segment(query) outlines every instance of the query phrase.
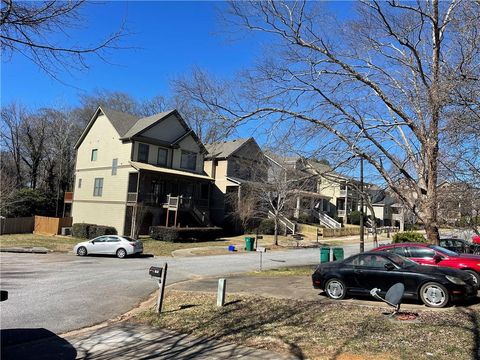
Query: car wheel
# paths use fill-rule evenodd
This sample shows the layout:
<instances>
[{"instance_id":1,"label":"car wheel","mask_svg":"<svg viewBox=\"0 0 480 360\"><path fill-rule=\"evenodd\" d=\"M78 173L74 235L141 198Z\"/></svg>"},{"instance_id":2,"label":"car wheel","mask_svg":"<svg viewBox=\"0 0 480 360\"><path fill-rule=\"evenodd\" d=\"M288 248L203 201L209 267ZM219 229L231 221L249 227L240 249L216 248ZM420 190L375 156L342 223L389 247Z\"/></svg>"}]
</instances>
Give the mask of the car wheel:
<instances>
[{"instance_id":1,"label":"car wheel","mask_svg":"<svg viewBox=\"0 0 480 360\"><path fill-rule=\"evenodd\" d=\"M423 285L420 290L420 297L422 301L426 306L430 307L441 308L446 306L449 302L449 296L448 292L445 287L437 283L430 282Z\"/></svg>"},{"instance_id":2,"label":"car wheel","mask_svg":"<svg viewBox=\"0 0 480 360\"><path fill-rule=\"evenodd\" d=\"M116 255L119 258L125 258L127 254L125 249L121 248L117 250Z\"/></svg>"},{"instance_id":3,"label":"car wheel","mask_svg":"<svg viewBox=\"0 0 480 360\"><path fill-rule=\"evenodd\" d=\"M325 289L324 289L328 297L332 299L339 300L345 298L346 294L346 289L345 285L343 281L337 278L333 278L329 280L328 280L325 285Z\"/></svg>"},{"instance_id":4,"label":"car wheel","mask_svg":"<svg viewBox=\"0 0 480 360\"><path fill-rule=\"evenodd\" d=\"M476 272L472 270L463 270L466 272L472 275L474 279L475 285L478 288L480 285L480 275Z\"/></svg>"},{"instance_id":5,"label":"car wheel","mask_svg":"<svg viewBox=\"0 0 480 360\"><path fill-rule=\"evenodd\" d=\"M77 255L82 256L88 255L87 254L87 249L84 247L82 246L78 248L77 251Z\"/></svg>"}]
</instances>

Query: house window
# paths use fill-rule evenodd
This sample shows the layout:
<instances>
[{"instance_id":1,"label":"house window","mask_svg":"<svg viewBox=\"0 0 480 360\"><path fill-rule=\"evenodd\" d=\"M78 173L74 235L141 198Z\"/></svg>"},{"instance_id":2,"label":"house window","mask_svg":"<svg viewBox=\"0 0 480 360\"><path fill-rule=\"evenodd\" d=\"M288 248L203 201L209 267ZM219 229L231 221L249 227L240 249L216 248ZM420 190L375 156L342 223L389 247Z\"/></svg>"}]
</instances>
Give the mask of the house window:
<instances>
[{"instance_id":1,"label":"house window","mask_svg":"<svg viewBox=\"0 0 480 360\"><path fill-rule=\"evenodd\" d=\"M96 161L97 159L97 157L98 149L92 149L91 156L91 161Z\"/></svg>"},{"instance_id":2,"label":"house window","mask_svg":"<svg viewBox=\"0 0 480 360\"><path fill-rule=\"evenodd\" d=\"M196 164L197 154L192 152L182 151L181 158L181 162L180 167L183 169L192 170L196 170Z\"/></svg>"},{"instance_id":3,"label":"house window","mask_svg":"<svg viewBox=\"0 0 480 360\"><path fill-rule=\"evenodd\" d=\"M103 178L95 178L94 185L94 191L93 196L102 196L103 186Z\"/></svg>"},{"instance_id":4,"label":"house window","mask_svg":"<svg viewBox=\"0 0 480 360\"><path fill-rule=\"evenodd\" d=\"M82 183L82 179L80 177L78 180L78 188L81 188Z\"/></svg>"},{"instance_id":5,"label":"house window","mask_svg":"<svg viewBox=\"0 0 480 360\"><path fill-rule=\"evenodd\" d=\"M149 145L140 143L139 145L138 152L138 161L147 163L148 162L149 150Z\"/></svg>"},{"instance_id":6,"label":"house window","mask_svg":"<svg viewBox=\"0 0 480 360\"><path fill-rule=\"evenodd\" d=\"M117 175L118 161L118 159L116 158L112 160L112 168L111 175Z\"/></svg>"},{"instance_id":7,"label":"house window","mask_svg":"<svg viewBox=\"0 0 480 360\"><path fill-rule=\"evenodd\" d=\"M157 165L166 166L167 164L167 160L168 150L164 148L158 148L157 161Z\"/></svg>"}]
</instances>

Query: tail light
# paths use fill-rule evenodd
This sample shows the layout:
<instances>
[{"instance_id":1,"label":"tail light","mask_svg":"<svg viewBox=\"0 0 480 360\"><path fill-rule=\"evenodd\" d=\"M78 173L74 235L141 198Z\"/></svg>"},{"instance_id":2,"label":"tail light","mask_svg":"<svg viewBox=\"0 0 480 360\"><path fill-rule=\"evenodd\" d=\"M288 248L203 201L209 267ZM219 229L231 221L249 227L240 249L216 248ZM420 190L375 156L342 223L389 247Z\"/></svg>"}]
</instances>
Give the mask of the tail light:
<instances>
[{"instance_id":1,"label":"tail light","mask_svg":"<svg viewBox=\"0 0 480 360\"><path fill-rule=\"evenodd\" d=\"M131 243L133 242L129 243L132 247L135 247L135 243Z\"/></svg>"}]
</instances>

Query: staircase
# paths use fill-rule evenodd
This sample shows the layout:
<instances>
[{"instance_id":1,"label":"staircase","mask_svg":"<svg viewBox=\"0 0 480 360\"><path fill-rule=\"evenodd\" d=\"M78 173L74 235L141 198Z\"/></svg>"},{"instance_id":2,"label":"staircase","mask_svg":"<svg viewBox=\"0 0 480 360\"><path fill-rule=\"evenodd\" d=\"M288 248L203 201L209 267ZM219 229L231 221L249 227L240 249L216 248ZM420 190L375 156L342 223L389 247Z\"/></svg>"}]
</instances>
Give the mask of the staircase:
<instances>
[{"instance_id":1,"label":"staircase","mask_svg":"<svg viewBox=\"0 0 480 360\"><path fill-rule=\"evenodd\" d=\"M285 227L287 235L289 233L293 235L297 234L296 233L296 224L283 215L281 214L280 214L278 219L279 223ZM268 218L273 219L275 219L275 214L271 211L269 211L268 214Z\"/></svg>"},{"instance_id":2,"label":"staircase","mask_svg":"<svg viewBox=\"0 0 480 360\"><path fill-rule=\"evenodd\" d=\"M315 218L319 220L320 224L326 227L327 228L336 229L341 228L341 224L326 214L322 212L312 209L312 214Z\"/></svg>"},{"instance_id":3,"label":"staircase","mask_svg":"<svg viewBox=\"0 0 480 360\"><path fill-rule=\"evenodd\" d=\"M197 221L201 224L205 226L210 226L210 222L208 214L206 211L203 211L199 209L194 205L193 204L190 208L190 212Z\"/></svg>"}]
</instances>

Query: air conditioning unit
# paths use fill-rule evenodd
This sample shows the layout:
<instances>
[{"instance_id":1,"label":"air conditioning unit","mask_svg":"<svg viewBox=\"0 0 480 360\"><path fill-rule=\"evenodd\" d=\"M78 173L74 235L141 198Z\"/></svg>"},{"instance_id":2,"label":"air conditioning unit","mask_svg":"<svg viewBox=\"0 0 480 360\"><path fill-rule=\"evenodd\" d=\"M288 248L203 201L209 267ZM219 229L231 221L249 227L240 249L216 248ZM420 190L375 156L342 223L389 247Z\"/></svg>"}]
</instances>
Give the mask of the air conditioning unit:
<instances>
[{"instance_id":1,"label":"air conditioning unit","mask_svg":"<svg viewBox=\"0 0 480 360\"><path fill-rule=\"evenodd\" d=\"M62 227L61 230L61 235L66 236L68 236L72 234L72 227Z\"/></svg>"}]
</instances>

